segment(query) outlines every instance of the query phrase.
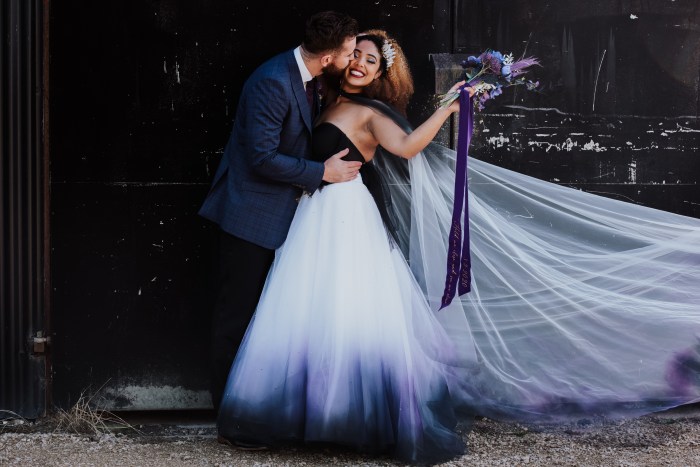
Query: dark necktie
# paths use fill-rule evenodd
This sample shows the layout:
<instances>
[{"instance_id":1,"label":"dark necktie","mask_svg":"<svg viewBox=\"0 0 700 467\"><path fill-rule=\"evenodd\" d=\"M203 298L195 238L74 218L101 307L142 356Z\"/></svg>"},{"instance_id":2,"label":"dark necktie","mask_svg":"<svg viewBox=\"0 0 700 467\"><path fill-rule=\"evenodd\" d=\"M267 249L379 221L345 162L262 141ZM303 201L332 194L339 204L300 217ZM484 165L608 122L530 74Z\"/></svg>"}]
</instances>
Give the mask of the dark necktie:
<instances>
[{"instance_id":1,"label":"dark necktie","mask_svg":"<svg viewBox=\"0 0 700 467\"><path fill-rule=\"evenodd\" d=\"M311 81L307 82L306 87L306 95L309 106L311 113L312 118L315 118L317 111L316 99L317 99L316 95L317 91L317 81L314 77Z\"/></svg>"}]
</instances>

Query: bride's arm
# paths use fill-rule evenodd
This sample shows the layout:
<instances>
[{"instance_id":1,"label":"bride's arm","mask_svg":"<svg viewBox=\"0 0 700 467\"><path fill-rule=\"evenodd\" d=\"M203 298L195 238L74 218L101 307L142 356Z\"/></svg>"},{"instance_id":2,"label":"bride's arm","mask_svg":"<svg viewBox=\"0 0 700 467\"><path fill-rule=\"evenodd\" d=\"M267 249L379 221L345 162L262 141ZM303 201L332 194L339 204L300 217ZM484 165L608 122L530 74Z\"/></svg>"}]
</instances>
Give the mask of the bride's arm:
<instances>
[{"instance_id":1,"label":"bride's arm","mask_svg":"<svg viewBox=\"0 0 700 467\"><path fill-rule=\"evenodd\" d=\"M406 158L412 158L427 146L433 139L443 124L452 113L459 110L459 104L458 100L446 108L439 108L422 124L414 130L411 134L407 134L388 117L374 112L368 123L368 128L380 145L393 154ZM464 81L456 84L453 89L464 85ZM471 94L471 88L467 88Z\"/></svg>"}]
</instances>

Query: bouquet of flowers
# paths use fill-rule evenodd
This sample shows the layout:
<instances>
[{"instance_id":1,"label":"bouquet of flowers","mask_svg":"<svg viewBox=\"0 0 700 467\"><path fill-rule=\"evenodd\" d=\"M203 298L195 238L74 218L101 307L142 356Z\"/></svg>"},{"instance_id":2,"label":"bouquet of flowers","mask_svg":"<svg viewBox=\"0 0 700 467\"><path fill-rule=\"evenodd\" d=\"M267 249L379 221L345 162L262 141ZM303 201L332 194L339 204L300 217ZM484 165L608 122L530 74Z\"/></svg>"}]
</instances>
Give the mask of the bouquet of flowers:
<instances>
[{"instance_id":1,"label":"bouquet of flowers","mask_svg":"<svg viewBox=\"0 0 700 467\"><path fill-rule=\"evenodd\" d=\"M471 290L471 261L468 210L468 178L467 169L468 153L473 130L473 106L465 96L461 102L471 104L459 114L458 142L456 151L455 182L452 222L448 238L447 271L441 309L449 305L455 296L467 293ZM461 63L466 72L466 83L461 87L442 96L440 104L444 107L448 106L458 98L465 87L470 87L475 91L471 98L476 97L478 110L483 110L485 102L501 94L504 87L520 85L524 85L530 90L536 89L539 83L527 80L522 76L528 67L540 63L535 57L522 58L516 61L511 53L505 56L499 52L488 50L477 57L471 56Z\"/></svg>"},{"instance_id":2,"label":"bouquet of flowers","mask_svg":"<svg viewBox=\"0 0 700 467\"><path fill-rule=\"evenodd\" d=\"M539 85L538 81L534 82L523 78L528 68L533 65L539 65L539 60L533 57L522 58L516 61L511 53L504 55L497 51L487 50L477 57L470 56L461 63L466 75L466 85L474 89L478 109L483 110L485 102L501 94L504 87L523 85L529 90L535 90ZM460 90L441 95L440 106L447 107L459 97Z\"/></svg>"}]
</instances>

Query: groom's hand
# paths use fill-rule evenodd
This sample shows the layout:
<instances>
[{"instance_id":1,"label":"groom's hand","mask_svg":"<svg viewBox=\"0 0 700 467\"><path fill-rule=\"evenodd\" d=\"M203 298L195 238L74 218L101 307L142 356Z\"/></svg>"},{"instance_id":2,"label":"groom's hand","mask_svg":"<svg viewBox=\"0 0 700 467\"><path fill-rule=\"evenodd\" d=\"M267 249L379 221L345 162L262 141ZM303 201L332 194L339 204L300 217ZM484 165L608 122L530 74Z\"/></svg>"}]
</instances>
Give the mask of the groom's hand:
<instances>
[{"instance_id":1,"label":"groom's hand","mask_svg":"<svg viewBox=\"0 0 700 467\"><path fill-rule=\"evenodd\" d=\"M355 161L345 161L341 159L349 153L349 149L346 148L327 159L324 163L324 170L323 181L330 183L336 183L349 181L355 179L362 165L361 162Z\"/></svg>"}]
</instances>

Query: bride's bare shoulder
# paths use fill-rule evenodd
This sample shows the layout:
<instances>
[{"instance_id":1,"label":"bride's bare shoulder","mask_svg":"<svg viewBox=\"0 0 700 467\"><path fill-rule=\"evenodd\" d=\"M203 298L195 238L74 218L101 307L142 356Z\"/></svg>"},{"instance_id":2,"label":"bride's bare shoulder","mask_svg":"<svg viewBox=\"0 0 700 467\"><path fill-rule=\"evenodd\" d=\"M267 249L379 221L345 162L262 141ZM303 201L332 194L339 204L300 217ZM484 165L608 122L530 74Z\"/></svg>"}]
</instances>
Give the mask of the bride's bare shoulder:
<instances>
[{"instance_id":1,"label":"bride's bare shoulder","mask_svg":"<svg viewBox=\"0 0 700 467\"><path fill-rule=\"evenodd\" d=\"M344 102L337 102L327 107L322 118L325 120L339 120L347 122L353 122L353 126L364 126L372 117L373 113L372 109L354 102L342 101Z\"/></svg>"}]
</instances>

